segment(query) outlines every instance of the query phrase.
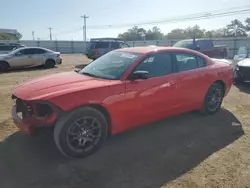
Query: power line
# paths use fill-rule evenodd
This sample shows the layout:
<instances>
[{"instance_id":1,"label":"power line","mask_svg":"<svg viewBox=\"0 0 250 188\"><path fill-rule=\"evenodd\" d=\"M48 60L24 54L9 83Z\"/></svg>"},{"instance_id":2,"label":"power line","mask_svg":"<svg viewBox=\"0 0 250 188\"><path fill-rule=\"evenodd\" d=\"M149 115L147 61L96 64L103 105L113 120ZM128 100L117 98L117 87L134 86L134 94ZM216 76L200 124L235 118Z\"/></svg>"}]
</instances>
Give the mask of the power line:
<instances>
[{"instance_id":1,"label":"power line","mask_svg":"<svg viewBox=\"0 0 250 188\"><path fill-rule=\"evenodd\" d=\"M95 30L102 29L111 29L125 27L138 26L142 26L158 24L175 23L193 20L211 19L214 18L230 16L235 15L250 13L250 5L244 5L246 6L231 7L231 8L216 10L208 12L203 12L192 14L184 15L176 17L172 17L146 21L134 23L119 24L107 25L91 25L87 28L89 29ZM64 34L74 33L79 31L83 29L83 37L86 42L86 23L84 23L84 27L83 28L79 28L69 31L65 31L54 35L56 35L56 36ZM85 16L85 22L88 17L85 15L80 17L84 18Z\"/></svg>"},{"instance_id":2,"label":"power line","mask_svg":"<svg viewBox=\"0 0 250 188\"><path fill-rule=\"evenodd\" d=\"M131 23L123 24L105 25L96 25L90 26L87 28L92 29L96 29L111 28L124 27L137 26L158 24L169 23L174 23L191 20L196 19L202 19L200 18L206 19L218 17L222 17L240 14L244 14L250 12L250 8L244 8L246 9L236 10L230 10L222 12L217 11L211 12L206 12L194 14L186 15L181 16L173 18L166 18L155 20L147 21L143 22Z\"/></svg>"}]
</instances>

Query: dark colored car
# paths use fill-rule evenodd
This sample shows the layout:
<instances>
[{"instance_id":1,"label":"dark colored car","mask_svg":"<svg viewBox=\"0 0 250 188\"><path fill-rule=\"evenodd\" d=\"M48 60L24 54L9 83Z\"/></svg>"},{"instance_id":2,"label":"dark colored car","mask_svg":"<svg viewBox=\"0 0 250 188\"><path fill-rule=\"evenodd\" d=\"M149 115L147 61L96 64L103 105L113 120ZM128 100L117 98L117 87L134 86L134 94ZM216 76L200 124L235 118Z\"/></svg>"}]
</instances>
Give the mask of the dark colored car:
<instances>
[{"instance_id":1,"label":"dark colored car","mask_svg":"<svg viewBox=\"0 0 250 188\"><path fill-rule=\"evenodd\" d=\"M250 81L250 58L245 58L247 59L244 59L238 62L235 67L234 72L234 83L237 84L243 83L245 81Z\"/></svg>"},{"instance_id":2,"label":"dark colored car","mask_svg":"<svg viewBox=\"0 0 250 188\"><path fill-rule=\"evenodd\" d=\"M111 51L116 49L123 48L129 48L130 46L120 39L114 38L94 38L96 39L91 39L90 42L89 47L88 45L86 56L89 58L94 60Z\"/></svg>"},{"instance_id":3,"label":"dark colored car","mask_svg":"<svg viewBox=\"0 0 250 188\"><path fill-rule=\"evenodd\" d=\"M212 58L227 58L228 56L228 51L227 46L223 45L219 45L215 46L212 41L213 40L207 39L196 39L194 43L193 39L188 39L186 40L182 40L176 43L173 47L177 47L186 48L198 51Z\"/></svg>"},{"instance_id":4,"label":"dark colored car","mask_svg":"<svg viewBox=\"0 0 250 188\"><path fill-rule=\"evenodd\" d=\"M24 45L22 45L18 43L10 43L6 44L4 43L0 43L0 54L8 54L10 52L14 50L22 47L27 47Z\"/></svg>"}]
</instances>

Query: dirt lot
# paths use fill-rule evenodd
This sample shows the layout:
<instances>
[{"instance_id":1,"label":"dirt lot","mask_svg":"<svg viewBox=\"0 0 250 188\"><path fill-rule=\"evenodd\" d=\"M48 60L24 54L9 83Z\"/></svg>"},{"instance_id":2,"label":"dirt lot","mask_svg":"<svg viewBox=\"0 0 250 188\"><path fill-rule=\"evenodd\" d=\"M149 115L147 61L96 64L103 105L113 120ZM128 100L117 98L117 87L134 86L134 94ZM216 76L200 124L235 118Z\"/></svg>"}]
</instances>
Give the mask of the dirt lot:
<instances>
[{"instance_id":1,"label":"dirt lot","mask_svg":"<svg viewBox=\"0 0 250 188\"><path fill-rule=\"evenodd\" d=\"M55 147L51 136L41 136L32 138L18 131L13 124L10 115L10 109L12 102L10 98L11 90L14 86L26 80L39 76L73 69L77 65L85 64L89 61L82 55L64 55L62 65L50 70L40 70L15 71L0 75L0 188L7 188L97 188L121 188L125 187L134 188L179 187L191 188L200 187L216 187L221 188L250 187L250 101L250 84L239 88L233 86L229 94L224 100L223 109L216 115L207 117L194 113L185 114L138 128L110 138L99 152L87 158L79 160L69 160L62 157Z\"/></svg>"}]
</instances>

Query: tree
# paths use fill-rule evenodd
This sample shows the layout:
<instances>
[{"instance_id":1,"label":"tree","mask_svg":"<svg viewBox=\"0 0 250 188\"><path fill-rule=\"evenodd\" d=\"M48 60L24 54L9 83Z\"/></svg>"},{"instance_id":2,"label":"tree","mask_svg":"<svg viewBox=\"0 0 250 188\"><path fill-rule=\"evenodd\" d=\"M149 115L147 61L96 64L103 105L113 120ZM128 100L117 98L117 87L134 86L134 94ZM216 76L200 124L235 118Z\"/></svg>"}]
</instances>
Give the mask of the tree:
<instances>
[{"instance_id":1,"label":"tree","mask_svg":"<svg viewBox=\"0 0 250 188\"><path fill-rule=\"evenodd\" d=\"M151 29L147 31L143 28L139 28L138 26L135 26L123 33L118 35L118 38L122 38L122 39L127 41L136 40L158 40L163 38L163 35L158 27L156 27L156 26Z\"/></svg>"},{"instance_id":2,"label":"tree","mask_svg":"<svg viewBox=\"0 0 250 188\"><path fill-rule=\"evenodd\" d=\"M6 33L4 32L0 32L0 40L19 40L23 37L22 36L19 32L16 34L15 35Z\"/></svg>"},{"instance_id":3,"label":"tree","mask_svg":"<svg viewBox=\"0 0 250 188\"><path fill-rule=\"evenodd\" d=\"M246 26L246 31L248 31L249 33L250 29L250 18L247 18L245 21L246 25L245 28Z\"/></svg>"},{"instance_id":4,"label":"tree","mask_svg":"<svg viewBox=\"0 0 250 188\"><path fill-rule=\"evenodd\" d=\"M152 29L152 31L150 28L147 32L145 38L147 40L159 40L163 39L164 34L162 33L161 32L160 28L159 28L156 26L155 25Z\"/></svg>"},{"instance_id":5,"label":"tree","mask_svg":"<svg viewBox=\"0 0 250 188\"><path fill-rule=\"evenodd\" d=\"M125 32L123 33L118 35L118 38L121 38L126 41L140 40L144 40L144 38L146 35L146 30L142 28L137 27L139 26L134 26L133 28L129 29Z\"/></svg>"},{"instance_id":6,"label":"tree","mask_svg":"<svg viewBox=\"0 0 250 188\"><path fill-rule=\"evenodd\" d=\"M182 29L175 29L173 30L166 35L165 38L170 39L183 39L188 38L188 36L186 32L186 30Z\"/></svg>"},{"instance_id":7,"label":"tree","mask_svg":"<svg viewBox=\"0 0 250 188\"><path fill-rule=\"evenodd\" d=\"M247 35L246 31L246 27L242 24L242 22L236 19L232 21L231 22L231 23L226 26L228 32L228 36L231 37L246 37Z\"/></svg>"},{"instance_id":8,"label":"tree","mask_svg":"<svg viewBox=\"0 0 250 188\"><path fill-rule=\"evenodd\" d=\"M135 26L123 33L118 35L118 37L128 41L143 40L160 40L164 38L165 39L185 39L192 38L195 36L197 38L211 38L232 37L245 37L247 36L247 32L250 32L250 18L248 18L244 21L245 25L240 21L236 19L231 21L231 23L226 26L226 27L213 30L206 30L199 27L201 26L196 25L191 27L191 26L184 29L179 29L181 28L174 29L164 36L164 35L158 27L154 26L153 28L146 31L144 28L140 28L137 26Z\"/></svg>"}]
</instances>

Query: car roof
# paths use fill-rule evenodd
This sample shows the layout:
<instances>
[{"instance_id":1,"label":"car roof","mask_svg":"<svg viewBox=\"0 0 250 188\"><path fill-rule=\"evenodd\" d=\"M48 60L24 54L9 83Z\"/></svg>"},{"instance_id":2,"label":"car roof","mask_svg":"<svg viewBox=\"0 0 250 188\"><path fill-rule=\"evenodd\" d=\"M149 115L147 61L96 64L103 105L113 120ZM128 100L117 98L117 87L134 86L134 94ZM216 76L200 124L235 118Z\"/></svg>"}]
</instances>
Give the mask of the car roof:
<instances>
[{"instance_id":1,"label":"car roof","mask_svg":"<svg viewBox=\"0 0 250 188\"><path fill-rule=\"evenodd\" d=\"M125 48L117 49L116 51L130 52L135 53L140 53L145 54L157 51L177 51L181 52L194 53L198 55L199 54L200 56L200 53L196 52L196 51L185 48L169 47L153 46L147 46L143 47L137 47Z\"/></svg>"},{"instance_id":2,"label":"car roof","mask_svg":"<svg viewBox=\"0 0 250 188\"><path fill-rule=\"evenodd\" d=\"M25 47L27 46L18 48L19 50L24 49L42 49L47 51L51 51L51 50L41 47Z\"/></svg>"}]
</instances>

